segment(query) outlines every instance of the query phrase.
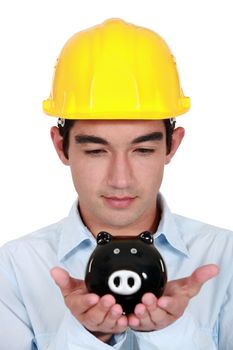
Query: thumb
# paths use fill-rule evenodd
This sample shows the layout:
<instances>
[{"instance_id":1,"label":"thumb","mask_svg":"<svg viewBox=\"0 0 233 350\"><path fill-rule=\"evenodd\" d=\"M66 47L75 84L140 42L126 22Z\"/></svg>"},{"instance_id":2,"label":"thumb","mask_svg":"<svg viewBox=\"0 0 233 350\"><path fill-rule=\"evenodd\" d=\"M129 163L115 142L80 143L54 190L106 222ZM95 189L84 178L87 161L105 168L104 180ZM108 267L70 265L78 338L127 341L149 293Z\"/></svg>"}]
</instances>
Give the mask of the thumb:
<instances>
[{"instance_id":1,"label":"thumb","mask_svg":"<svg viewBox=\"0 0 233 350\"><path fill-rule=\"evenodd\" d=\"M79 294L82 294L86 289L84 281L72 278L67 271L59 267L55 267L50 270L50 273L53 279L60 289L64 297L65 297L73 292L78 290L82 293Z\"/></svg>"},{"instance_id":2,"label":"thumb","mask_svg":"<svg viewBox=\"0 0 233 350\"><path fill-rule=\"evenodd\" d=\"M206 282L217 275L219 273L219 269L217 265L211 264L207 265L205 265L200 267L195 270L189 278L188 281L188 285L189 285L192 296L196 295L199 291L205 282Z\"/></svg>"}]
</instances>

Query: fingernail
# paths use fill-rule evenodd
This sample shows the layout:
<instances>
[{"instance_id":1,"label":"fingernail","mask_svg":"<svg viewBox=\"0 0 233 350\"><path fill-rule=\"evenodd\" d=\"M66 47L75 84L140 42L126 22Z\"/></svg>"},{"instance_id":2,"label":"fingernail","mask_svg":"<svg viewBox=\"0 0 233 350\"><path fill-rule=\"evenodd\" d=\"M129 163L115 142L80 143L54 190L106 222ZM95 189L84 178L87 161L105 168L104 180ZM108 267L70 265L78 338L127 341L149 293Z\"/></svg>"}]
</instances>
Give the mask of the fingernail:
<instances>
[{"instance_id":1,"label":"fingernail","mask_svg":"<svg viewBox=\"0 0 233 350\"><path fill-rule=\"evenodd\" d=\"M108 300L103 299L105 300L102 300L103 306L107 308L110 308L108 307L112 306L113 302L112 304L112 301L107 299Z\"/></svg>"},{"instance_id":2,"label":"fingernail","mask_svg":"<svg viewBox=\"0 0 233 350\"><path fill-rule=\"evenodd\" d=\"M90 298L89 296L88 303L90 306L97 304L99 299L97 296L92 295Z\"/></svg>"},{"instance_id":3,"label":"fingernail","mask_svg":"<svg viewBox=\"0 0 233 350\"><path fill-rule=\"evenodd\" d=\"M146 315L145 314L145 309L142 309L140 310L136 313L140 316Z\"/></svg>"},{"instance_id":4,"label":"fingernail","mask_svg":"<svg viewBox=\"0 0 233 350\"><path fill-rule=\"evenodd\" d=\"M154 298L152 296L148 296L145 301L144 303L148 306L152 305L154 302Z\"/></svg>"},{"instance_id":5,"label":"fingernail","mask_svg":"<svg viewBox=\"0 0 233 350\"><path fill-rule=\"evenodd\" d=\"M159 301L159 306L163 308L166 308L168 305L168 301L163 299Z\"/></svg>"},{"instance_id":6,"label":"fingernail","mask_svg":"<svg viewBox=\"0 0 233 350\"><path fill-rule=\"evenodd\" d=\"M116 316L120 315L120 313L114 310L111 310L111 315L114 317L118 317Z\"/></svg>"}]
</instances>

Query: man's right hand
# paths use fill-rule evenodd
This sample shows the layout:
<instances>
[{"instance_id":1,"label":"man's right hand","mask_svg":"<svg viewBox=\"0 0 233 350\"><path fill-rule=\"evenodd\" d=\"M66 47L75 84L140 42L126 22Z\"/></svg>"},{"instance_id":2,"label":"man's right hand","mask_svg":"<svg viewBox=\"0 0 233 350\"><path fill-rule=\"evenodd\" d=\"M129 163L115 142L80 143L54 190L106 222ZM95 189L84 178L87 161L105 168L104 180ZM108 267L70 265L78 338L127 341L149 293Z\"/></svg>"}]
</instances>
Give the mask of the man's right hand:
<instances>
[{"instance_id":1,"label":"man's right hand","mask_svg":"<svg viewBox=\"0 0 233 350\"><path fill-rule=\"evenodd\" d=\"M122 307L118 304L116 304L114 297L110 295L105 295L101 297L93 293L88 293L86 286L84 281L75 279L70 276L66 270L56 267L51 270L51 276L60 289L66 305L70 310L73 316L88 330L102 341L107 342L113 334L124 332L128 326L128 321L126 316L122 315Z\"/></svg>"}]
</instances>

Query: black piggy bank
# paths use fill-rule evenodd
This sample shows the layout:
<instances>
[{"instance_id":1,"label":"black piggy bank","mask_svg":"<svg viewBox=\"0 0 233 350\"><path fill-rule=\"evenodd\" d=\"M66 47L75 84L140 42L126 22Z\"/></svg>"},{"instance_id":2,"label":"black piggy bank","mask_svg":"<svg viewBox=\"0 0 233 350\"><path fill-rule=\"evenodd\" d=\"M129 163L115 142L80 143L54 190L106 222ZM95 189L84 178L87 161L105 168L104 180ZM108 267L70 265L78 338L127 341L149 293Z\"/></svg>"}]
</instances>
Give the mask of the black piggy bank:
<instances>
[{"instance_id":1,"label":"black piggy bank","mask_svg":"<svg viewBox=\"0 0 233 350\"><path fill-rule=\"evenodd\" d=\"M121 305L125 314L133 313L136 304L140 303L143 295L147 292L152 292L158 297L162 296L167 280L167 276L166 267L163 258L153 244L153 237L150 232L146 231L135 237L129 237L113 236L106 232L100 232L97 236L97 246L90 257L87 265L85 281L89 292L92 292L102 296L106 294L112 294L115 298L117 303Z\"/></svg>"}]
</instances>

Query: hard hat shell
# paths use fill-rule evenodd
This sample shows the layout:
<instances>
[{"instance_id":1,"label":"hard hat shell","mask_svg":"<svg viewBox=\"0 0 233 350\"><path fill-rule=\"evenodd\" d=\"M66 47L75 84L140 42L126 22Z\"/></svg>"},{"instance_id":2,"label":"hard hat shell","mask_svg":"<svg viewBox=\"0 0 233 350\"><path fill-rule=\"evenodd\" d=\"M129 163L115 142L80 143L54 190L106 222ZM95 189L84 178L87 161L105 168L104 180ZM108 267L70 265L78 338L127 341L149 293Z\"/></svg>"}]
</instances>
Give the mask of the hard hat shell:
<instances>
[{"instance_id":1,"label":"hard hat shell","mask_svg":"<svg viewBox=\"0 0 233 350\"><path fill-rule=\"evenodd\" d=\"M190 99L184 96L179 80L175 59L165 41L156 33L148 29L127 23L120 19L110 19L101 24L76 34L70 38L63 48L55 66L54 77L50 97L43 102L43 109L46 114L67 119L164 119L174 117L184 113L190 108Z\"/></svg>"}]
</instances>

